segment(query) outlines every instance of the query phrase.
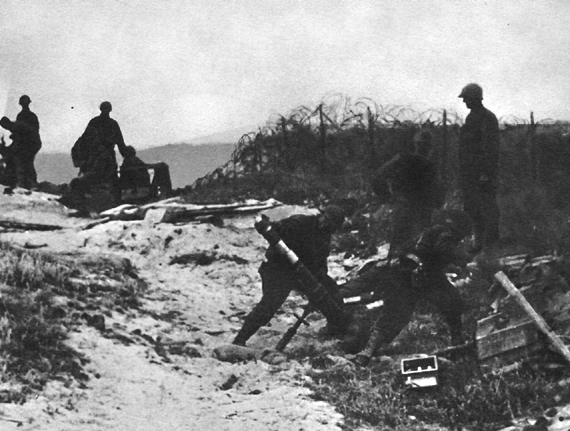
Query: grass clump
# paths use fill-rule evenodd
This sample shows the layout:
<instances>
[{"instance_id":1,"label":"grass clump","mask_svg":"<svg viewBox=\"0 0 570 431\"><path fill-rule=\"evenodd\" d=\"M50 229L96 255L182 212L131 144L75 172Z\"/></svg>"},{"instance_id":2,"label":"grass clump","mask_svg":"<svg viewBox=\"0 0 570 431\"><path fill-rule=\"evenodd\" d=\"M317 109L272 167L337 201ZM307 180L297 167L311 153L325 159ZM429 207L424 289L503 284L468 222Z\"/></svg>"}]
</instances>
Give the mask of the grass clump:
<instances>
[{"instance_id":1,"label":"grass clump","mask_svg":"<svg viewBox=\"0 0 570 431\"><path fill-rule=\"evenodd\" d=\"M363 426L400 431L417 431L429 429L467 429L481 431L492 431L509 425L514 418L542 415L548 408L570 402L570 387L557 383L570 377L570 372L553 353L549 358L542 357L539 362L527 361L517 370L503 374L489 367L481 367L473 355L467 354L452 361L439 356L438 386L430 388L415 389L405 385L400 370L400 361L417 353L428 353L447 346L444 323L437 319L431 321L430 315L418 313L414 321L396 340L392 345L384 350L365 368L335 364L319 356L307 357L315 372L309 373L312 378L307 384L313 392L313 398L332 404L345 417L344 430L353 430ZM554 366L544 367L545 361Z\"/></svg>"},{"instance_id":2,"label":"grass clump","mask_svg":"<svg viewBox=\"0 0 570 431\"><path fill-rule=\"evenodd\" d=\"M89 361L83 355L67 344L69 332L80 323L79 314L71 305L81 301L83 307L88 303L93 310L117 305L124 307L135 305L142 286L140 281L133 277L133 269L128 263L99 258L79 259L75 256L60 256L22 250L0 242L0 386L0 402L24 402L28 396L41 389L51 380L59 380L70 384L75 379L81 387L88 378L82 367ZM95 288L101 285L101 277L114 280L119 287L112 292ZM74 289L71 280L88 279L83 289ZM92 281L94 276L99 282Z\"/></svg>"}]
</instances>

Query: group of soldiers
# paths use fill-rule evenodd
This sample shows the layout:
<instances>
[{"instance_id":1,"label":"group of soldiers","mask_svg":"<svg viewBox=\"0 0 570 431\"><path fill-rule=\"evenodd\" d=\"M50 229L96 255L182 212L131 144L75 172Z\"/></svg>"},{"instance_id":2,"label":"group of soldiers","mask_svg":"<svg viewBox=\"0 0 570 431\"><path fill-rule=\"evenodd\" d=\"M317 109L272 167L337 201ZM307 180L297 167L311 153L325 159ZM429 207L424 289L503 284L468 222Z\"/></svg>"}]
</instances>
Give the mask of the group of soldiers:
<instances>
[{"instance_id":1,"label":"group of soldiers","mask_svg":"<svg viewBox=\"0 0 570 431\"><path fill-rule=\"evenodd\" d=\"M270 322L293 289L306 295L310 305L326 316L328 332L341 338L340 346L359 365L366 366L380 347L390 344L409 322L418 301L429 301L440 311L449 327L452 346L464 343L462 321L465 306L457 289L448 280L446 273L450 266L463 269L477 253L494 248L499 240L499 211L497 201L499 149L499 128L496 116L482 105L483 90L478 84L467 84L459 94L470 111L461 130L459 154L463 210L444 208L444 196L435 165L429 158L431 147L431 135L424 133L416 143L415 151L404 150L377 170L371 181L373 189L382 203L389 203L395 208L387 264L379 265L340 286L328 276L327 260L332 236L344 223L345 215L340 207L333 205L326 207L317 215L297 215L272 223L271 227L313 275L321 288L317 290L301 281L296 267L270 244L259 270L262 282L262 298L247 316L232 344L243 346L263 326ZM331 308L331 299L341 305L343 297L370 290L381 292L383 304L370 326L355 324L348 312L335 313Z\"/></svg>"},{"instance_id":2,"label":"group of soldiers","mask_svg":"<svg viewBox=\"0 0 570 431\"><path fill-rule=\"evenodd\" d=\"M151 179L147 166L137 155L134 147L126 145L119 125L110 115L112 108L111 102L106 101L100 104L100 114L90 120L84 132L72 147L71 156L74 167L79 168L78 176L71 181L62 199L63 203L74 201L73 197L81 196L94 190L106 190L108 199L118 204L121 200L121 190L150 189ZM0 126L11 132L12 145L7 146L3 136L0 146L0 151L4 164L2 183L11 188L18 187L31 190L38 190L38 183L34 160L42 145L39 132L40 126L37 116L29 108L31 101L30 96L24 95L18 100L22 108L15 121L2 117ZM167 167L157 164L154 169L158 171L157 179L162 181L161 186L171 192L170 176ZM115 153L116 147L123 158L119 176L119 171Z\"/></svg>"},{"instance_id":3,"label":"group of soldiers","mask_svg":"<svg viewBox=\"0 0 570 431\"><path fill-rule=\"evenodd\" d=\"M75 143L72 149L71 154L74 167L79 168L79 176L70 182L69 193L73 195L79 195L94 189L106 191L111 198L115 198L117 202L121 200L121 190L132 188L149 188L151 183L150 176L145 164L136 154L135 147L126 145L120 128L116 120L110 117L112 106L110 102L106 101L100 104L100 115L90 120L84 132ZM123 158L119 176L119 172L115 152L116 147Z\"/></svg>"}]
</instances>

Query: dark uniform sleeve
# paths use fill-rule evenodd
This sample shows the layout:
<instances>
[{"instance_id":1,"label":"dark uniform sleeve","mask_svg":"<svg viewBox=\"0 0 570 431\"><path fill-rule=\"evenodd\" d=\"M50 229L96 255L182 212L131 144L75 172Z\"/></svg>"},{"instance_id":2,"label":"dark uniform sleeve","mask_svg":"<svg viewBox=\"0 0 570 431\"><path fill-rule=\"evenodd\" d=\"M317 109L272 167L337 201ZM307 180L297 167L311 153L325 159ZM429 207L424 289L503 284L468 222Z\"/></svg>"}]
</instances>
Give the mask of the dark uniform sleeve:
<instances>
[{"instance_id":1,"label":"dark uniform sleeve","mask_svg":"<svg viewBox=\"0 0 570 431\"><path fill-rule=\"evenodd\" d=\"M114 119L113 122L113 132L115 142L122 157L126 157L127 153L126 145L119 125Z\"/></svg>"},{"instance_id":2,"label":"dark uniform sleeve","mask_svg":"<svg viewBox=\"0 0 570 431\"><path fill-rule=\"evenodd\" d=\"M375 173L371 182L373 190L378 197L381 203L388 202L392 196L389 183L394 179L399 169L401 156L398 154L379 168Z\"/></svg>"},{"instance_id":3,"label":"dark uniform sleeve","mask_svg":"<svg viewBox=\"0 0 570 431\"><path fill-rule=\"evenodd\" d=\"M482 172L487 176L489 180L495 183L497 178L500 150L500 135L498 121L494 114L487 110L482 126L482 137L485 147L485 151L487 156L484 160L484 165L482 168Z\"/></svg>"},{"instance_id":4,"label":"dark uniform sleeve","mask_svg":"<svg viewBox=\"0 0 570 431\"><path fill-rule=\"evenodd\" d=\"M288 218L272 224L272 226L280 236L285 243L299 258L304 265L315 275L320 277L326 275L328 270L327 265L327 261L330 251L330 245L331 235L325 234L319 231L318 226L317 216L299 215L295 215ZM274 260L283 261L272 250L268 250L268 258Z\"/></svg>"}]
</instances>

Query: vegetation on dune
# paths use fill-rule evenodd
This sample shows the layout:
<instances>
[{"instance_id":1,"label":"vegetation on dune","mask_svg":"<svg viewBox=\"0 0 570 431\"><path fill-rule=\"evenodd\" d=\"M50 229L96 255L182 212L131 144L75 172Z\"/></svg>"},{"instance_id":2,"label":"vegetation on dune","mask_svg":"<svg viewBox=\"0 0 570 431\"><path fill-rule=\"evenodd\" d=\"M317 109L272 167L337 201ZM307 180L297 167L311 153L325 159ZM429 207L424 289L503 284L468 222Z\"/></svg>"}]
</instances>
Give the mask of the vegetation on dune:
<instances>
[{"instance_id":1,"label":"vegetation on dune","mask_svg":"<svg viewBox=\"0 0 570 431\"><path fill-rule=\"evenodd\" d=\"M70 386L74 380L81 386L89 378L83 369L88 360L66 343L70 332L83 319L87 319L90 315L86 310L96 310L100 313L117 306L128 307L137 306L136 298L143 287L142 283L134 278L134 273L128 262L99 257L59 256L26 251L0 242L0 361L1 377L0 402L22 402L35 391L40 390L51 380L59 380ZM111 291L97 288L105 285L104 280L115 280L120 287Z\"/></svg>"},{"instance_id":2,"label":"vegetation on dune","mask_svg":"<svg viewBox=\"0 0 570 431\"><path fill-rule=\"evenodd\" d=\"M241 138L231 159L224 165L182 190L183 196L190 202L216 203L249 198L261 199L274 198L289 204L319 204L332 201L350 203L357 238L363 252L372 250L384 240L389 209L377 203L370 186L370 178L373 171L403 148L411 146L420 133L427 132L432 136L432 158L437 164L442 182L446 188L447 205L453 206L458 204L458 150L459 132L462 120L457 114L438 109L420 113L401 107L379 105L368 99L354 101L338 95L326 99L315 107L299 107L287 115L271 118L265 127ZM535 121L532 115L528 121L515 118L501 118L501 157L499 202L501 210L501 228L504 244L516 249L530 249L537 252L570 249L570 227L566 219L570 206L570 171L566 168L570 163L569 124L549 121Z\"/></svg>"}]
</instances>

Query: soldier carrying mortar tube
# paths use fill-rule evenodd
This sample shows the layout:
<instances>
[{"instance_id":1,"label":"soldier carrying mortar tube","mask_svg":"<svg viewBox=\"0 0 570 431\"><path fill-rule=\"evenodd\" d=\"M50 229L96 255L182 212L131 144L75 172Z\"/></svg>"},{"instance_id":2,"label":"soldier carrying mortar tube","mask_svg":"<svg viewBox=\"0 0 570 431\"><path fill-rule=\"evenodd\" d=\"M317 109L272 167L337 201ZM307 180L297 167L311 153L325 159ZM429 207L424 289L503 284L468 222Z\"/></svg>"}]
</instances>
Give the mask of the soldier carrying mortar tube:
<instances>
[{"instance_id":1,"label":"soldier carrying mortar tube","mask_svg":"<svg viewBox=\"0 0 570 431\"><path fill-rule=\"evenodd\" d=\"M259 269L262 281L262 298L245 319L242 327L232 343L243 346L260 328L268 323L283 304L293 289L306 294L312 306L321 311L327 320L328 329L333 333L342 333L345 329L345 316L336 308L337 285L328 275L327 259L329 255L332 234L341 227L345 218L343 210L339 206L329 205L319 215L294 215L278 222L272 223L271 227L297 256L301 262L319 282L323 292L318 292L302 283L292 264L272 246L267 249L264 261Z\"/></svg>"}]
</instances>

